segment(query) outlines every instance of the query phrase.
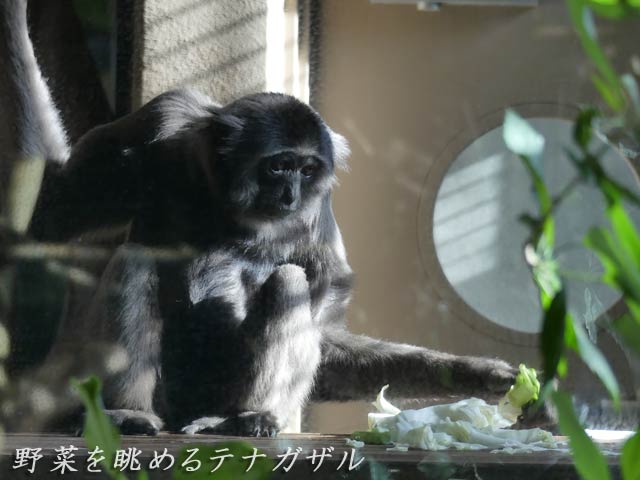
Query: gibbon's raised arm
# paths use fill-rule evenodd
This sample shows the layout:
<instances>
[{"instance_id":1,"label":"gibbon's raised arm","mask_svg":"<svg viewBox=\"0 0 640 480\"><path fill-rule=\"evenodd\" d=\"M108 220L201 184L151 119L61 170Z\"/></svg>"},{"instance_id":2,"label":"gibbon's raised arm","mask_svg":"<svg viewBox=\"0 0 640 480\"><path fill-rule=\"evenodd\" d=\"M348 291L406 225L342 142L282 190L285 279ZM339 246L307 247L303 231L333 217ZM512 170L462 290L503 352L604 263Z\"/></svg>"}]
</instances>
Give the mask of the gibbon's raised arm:
<instances>
[{"instance_id":1,"label":"gibbon's raised arm","mask_svg":"<svg viewBox=\"0 0 640 480\"><path fill-rule=\"evenodd\" d=\"M206 142L202 139L215 139L218 107L207 97L189 89L181 89L168 92L155 98L136 111L117 120L90 130L73 147L69 158L65 165L49 168L50 177L43 190L34 219L32 234L38 238L56 241L66 240L90 230L119 226L138 218L136 228L140 228L142 224L167 223L175 212L167 212L167 208L182 208L197 213L206 202L207 191L205 163L215 157L215 141ZM177 229L159 224L156 229L135 240L145 243L171 243L166 234Z\"/></svg>"},{"instance_id":2,"label":"gibbon's raised arm","mask_svg":"<svg viewBox=\"0 0 640 480\"><path fill-rule=\"evenodd\" d=\"M39 68L28 33L27 18L27 0L3 0L0 5L0 106L6 119L12 120L13 129L11 139L6 139L13 143L15 150L1 153L1 155L14 155L6 161L15 161L15 156L26 157L42 157L49 161L64 163L69 155L69 146L61 117L54 105L48 88Z\"/></svg>"},{"instance_id":3,"label":"gibbon's raised arm","mask_svg":"<svg viewBox=\"0 0 640 480\"><path fill-rule=\"evenodd\" d=\"M6 0L0 3L0 106L5 117L11 120L8 127L0 131L0 184L6 184L12 163L18 159L43 158L47 161L45 176L29 233L37 239L48 241L63 241L93 230L113 227L128 223L142 210L156 208L163 216L162 205L150 205L172 194L171 189L203 175L201 159L211 156L210 144L202 141L203 137L215 136L216 113L220 108L205 96L187 89L168 92L154 99L137 111L118 120L92 129L73 146L69 146L63 123L38 65L28 31L26 0ZM166 228L152 243L163 243L163 233L172 229ZM202 199L195 195L195 205ZM208 130L204 136L199 134L204 130ZM149 238L157 232L149 232Z\"/></svg>"}]
</instances>

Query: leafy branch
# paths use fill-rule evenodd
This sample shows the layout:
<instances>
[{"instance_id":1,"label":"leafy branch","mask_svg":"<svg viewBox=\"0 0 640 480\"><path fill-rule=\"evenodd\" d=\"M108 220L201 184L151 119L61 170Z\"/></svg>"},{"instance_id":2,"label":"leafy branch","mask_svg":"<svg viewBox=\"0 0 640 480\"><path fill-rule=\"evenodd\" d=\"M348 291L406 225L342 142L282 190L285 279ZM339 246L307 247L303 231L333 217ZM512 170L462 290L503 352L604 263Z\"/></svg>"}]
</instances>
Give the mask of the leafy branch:
<instances>
[{"instance_id":1,"label":"leafy branch","mask_svg":"<svg viewBox=\"0 0 640 480\"><path fill-rule=\"evenodd\" d=\"M595 184L605 200L609 228L593 227L584 238L585 245L596 253L605 269L602 281L620 292L629 312L609 324L632 352L640 355L640 237L625 208L624 201L639 206L640 200L637 195L608 176L601 162L603 151L592 151L592 140L597 132L609 138L619 136L630 139L634 148L640 145L640 97L636 80L630 75L618 76L598 43L593 13L616 19L640 16L640 0L567 0L569 12L584 50L597 69L591 79L612 113L607 118L594 108L583 109L575 121L573 139L577 152L567 149L565 153L576 169L576 176L553 198L543 180L541 165L545 139L513 111L506 111L504 126L504 140L508 148L519 157L528 173L536 194L539 213L535 216L528 215L522 219L530 228L530 236L525 247L525 257L539 290L544 317L540 345L543 361L545 383L542 390L542 398L549 395L554 377L565 378L568 370L566 352L573 350L600 380L607 390L617 409L620 403L620 389L613 371L601 351L590 341L582 323L576 321L568 310L563 276L555 257L555 233L554 214L558 207L576 186L588 182ZM597 480L610 478L610 472L603 455L578 422L569 394L559 389L551 395L558 412L560 430L568 436L576 468L583 478ZM640 433L636 433L624 446L621 458L622 473L625 480L640 479ZM628 153L630 148L620 148Z\"/></svg>"}]
</instances>

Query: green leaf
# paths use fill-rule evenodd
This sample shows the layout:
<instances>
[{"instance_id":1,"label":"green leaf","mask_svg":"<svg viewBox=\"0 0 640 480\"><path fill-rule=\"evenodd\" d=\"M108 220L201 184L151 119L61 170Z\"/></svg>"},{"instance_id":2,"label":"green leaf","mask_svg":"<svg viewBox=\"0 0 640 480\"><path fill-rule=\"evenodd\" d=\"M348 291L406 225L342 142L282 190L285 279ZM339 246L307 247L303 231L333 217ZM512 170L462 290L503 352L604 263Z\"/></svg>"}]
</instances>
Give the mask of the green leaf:
<instances>
[{"instance_id":1,"label":"green leaf","mask_svg":"<svg viewBox=\"0 0 640 480\"><path fill-rule=\"evenodd\" d=\"M97 447L103 450L105 459L102 463L102 465L112 478L118 480L126 479L125 475L121 472L113 470L112 466L116 451L120 448L120 435L117 429L112 423L105 413L100 393L101 387L99 378L92 376L83 381L72 379L71 382L73 386L78 393L85 407L85 417L83 435L88 448L91 450Z\"/></svg>"},{"instance_id":2,"label":"green leaf","mask_svg":"<svg viewBox=\"0 0 640 480\"><path fill-rule=\"evenodd\" d=\"M508 109L505 113L503 128L503 138L507 147L521 159L531 179L535 189L541 216L536 223L540 226L534 233L533 242L538 250L552 250L555 238L555 226L551 215L552 201L551 196L543 180L542 173L542 155L545 143L544 137L541 135L513 110ZM546 258L551 258L551 256L541 255Z\"/></svg>"},{"instance_id":3,"label":"green leaf","mask_svg":"<svg viewBox=\"0 0 640 480\"><path fill-rule=\"evenodd\" d=\"M508 149L518 155L529 157L532 161L535 168L539 176L542 176L542 170L537 161L543 153L545 142L544 137L539 133L525 120L521 116L511 109L506 109L503 128L503 138Z\"/></svg>"},{"instance_id":4,"label":"green leaf","mask_svg":"<svg viewBox=\"0 0 640 480\"><path fill-rule=\"evenodd\" d=\"M503 128L503 138L507 148L519 156L527 171L535 189L540 214L540 218L536 219L529 218L529 223L538 226L534 229L531 243L535 245L538 255L542 258L553 260L552 252L555 239L555 226L551 212L553 204L549 191L542 178L542 153L544 149L544 137L537 132L529 123L512 110L506 110ZM550 292L545 291L546 297L550 296ZM543 306L546 305L544 301L545 297L543 295ZM539 275L538 279L543 279Z\"/></svg>"},{"instance_id":5,"label":"green leaf","mask_svg":"<svg viewBox=\"0 0 640 480\"><path fill-rule=\"evenodd\" d=\"M588 153L584 156L583 163L583 167L589 171L589 175L595 177L597 184L605 198L608 206L615 202L622 200L626 200L640 207L640 197L623 185L608 176L600 164L600 159L596 156Z\"/></svg>"},{"instance_id":6,"label":"green leaf","mask_svg":"<svg viewBox=\"0 0 640 480\"><path fill-rule=\"evenodd\" d=\"M632 349L636 354L640 355L640 319L632 317L629 313L622 316L611 322L611 326L615 331L623 340L626 346Z\"/></svg>"},{"instance_id":7,"label":"green leaf","mask_svg":"<svg viewBox=\"0 0 640 480\"><path fill-rule=\"evenodd\" d=\"M543 308L547 307L549 302L544 300L548 297L549 301L562 287L562 282L559 273L559 266L556 260L552 259L542 259L534 266L533 271L534 279L543 294Z\"/></svg>"},{"instance_id":8,"label":"green leaf","mask_svg":"<svg viewBox=\"0 0 640 480\"><path fill-rule=\"evenodd\" d=\"M519 372L516 377L515 381L505 396L509 403L514 406L519 408L532 401L538 400L540 391L540 384L537 378L537 374L534 368L528 368L523 364L519 364Z\"/></svg>"},{"instance_id":9,"label":"green leaf","mask_svg":"<svg viewBox=\"0 0 640 480\"><path fill-rule=\"evenodd\" d=\"M572 320L572 326L576 341L576 348L574 348L581 358L584 363L588 366L593 373L597 375L604 385L609 393L616 407L620 405L620 392L618 383L614 374L609 364L604 356L600 351L590 340L582 325L578 321Z\"/></svg>"},{"instance_id":10,"label":"green leaf","mask_svg":"<svg viewBox=\"0 0 640 480\"><path fill-rule=\"evenodd\" d=\"M568 0L569 13L584 50L596 67L599 73L599 76L594 77L594 82L603 97L614 111L619 112L623 110L625 106L625 101L622 92L621 84L615 71L597 41L595 27L591 11L584 0Z\"/></svg>"},{"instance_id":11,"label":"green leaf","mask_svg":"<svg viewBox=\"0 0 640 480\"><path fill-rule=\"evenodd\" d=\"M218 443L212 446L201 444L189 446L182 449L176 459L173 474L173 480L209 480L213 478L221 480L234 480L238 479L249 480L265 480L271 478L274 465L273 459L266 457L258 457L264 453L257 449L256 460L250 470L246 471L250 464L251 460L241 458L252 456L254 452L254 447L248 443L237 441ZM182 466L189 457L191 462L201 462L198 471L188 471ZM225 458L220 467L212 475L211 471L218 465L219 460L211 460L212 457L220 457L233 454L233 457ZM198 450L193 454L187 450L196 449ZM196 466L196 463L190 463L189 465Z\"/></svg>"},{"instance_id":12,"label":"green leaf","mask_svg":"<svg viewBox=\"0 0 640 480\"><path fill-rule=\"evenodd\" d=\"M609 469L606 460L598 448L588 436L580 424L574 412L570 396L564 392L557 391L552 394L553 400L558 412L559 425L561 432L569 438L569 445L572 452L573 460L576 468L581 477L586 480L606 480L611 478Z\"/></svg>"},{"instance_id":13,"label":"green leaf","mask_svg":"<svg viewBox=\"0 0 640 480\"><path fill-rule=\"evenodd\" d=\"M621 468L624 480L640 480L640 432L635 432L637 433L627 440L623 446L621 458Z\"/></svg>"},{"instance_id":14,"label":"green leaf","mask_svg":"<svg viewBox=\"0 0 640 480\"><path fill-rule=\"evenodd\" d=\"M594 118L598 116L598 110L591 108L581 110L576 120L574 127L573 136L575 141L581 148L581 149L586 151L591 140L592 136L593 128L592 126Z\"/></svg>"},{"instance_id":15,"label":"green leaf","mask_svg":"<svg viewBox=\"0 0 640 480\"><path fill-rule=\"evenodd\" d=\"M148 480L148 474L146 470L140 470L138 473L137 480Z\"/></svg>"},{"instance_id":16,"label":"green leaf","mask_svg":"<svg viewBox=\"0 0 640 480\"><path fill-rule=\"evenodd\" d=\"M636 111L640 112L640 91L636 80L634 76L630 74L623 74L620 79L626 92L627 92L628 96L631 101L633 106Z\"/></svg>"},{"instance_id":17,"label":"green leaf","mask_svg":"<svg viewBox=\"0 0 640 480\"><path fill-rule=\"evenodd\" d=\"M640 238L634 225L620 201L616 201L609 206L606 213L608 218L611 223L613 231L620 248L624 249L624 255L632 260L632 266L636 268L640 267Z\"/></svg>"},{"instance_id":18,"label":"green leaf","mask_svg":"<svg viewBox=\"0 0 640 480\"><path fill-rule=\"evenodd\" d=\"M578 344L574 327L574 323L572 318L570 314L567 314L565 321L565 332L564 341L565 347L572 350L577 351L578 347Z\"/></svg>"},{"instance_id":19,"label":"green leaf","mask_svg":"<svg viewBox=\"0 0 640 480\"><path fill-rule=\"evenodd\" d=\"M612 110L618 112L622 111L624 107L624 103L615 89L615 88L610 85L598 75L594 73L591 77L593 83L601 97Z\"/></svg>"},{"instance_id":20,"label":"green leaf","mask_svg":"<svg viewBox=\"0 0 640 480\"><path fill-rule=\"evenodd\" d=\"M555 377L560 363L564 356L564 343L566 319L566 298L563 288L553 298L550 303L544 314L544 318L540 344L543 358L544 378L545 384L551 382Z\"/></svg>"},{"instance_id":21,"label":"green leaf","mask_svg":"<svg viewBox=\"0 0 640 480\"><path fill-rule=\"evenodd\" d=\"M640 0L586 0L586 4L596 13L602 16L614 19L628 18L640 15Z\"/></svg>"},{"instance_id":22,"label":"green leaf","mask_svg":"<svg viewBox=\"0 0 640 480\"><path fill-rule=\"evenodd\" d=\"M560 360L557 367L558 376L561 378L567 377L566 376L568 372L568 362L566 356L563 356Z\"/></svg>"},{"instance_id":23,"label":"green leaf","mask_svg":"<svg viewBox=\"0 0 640 480\"><path fill-rule=\"evenodd\" d=\"M390 432L370 431L354 431L351 436L351 438L357 441L361 441L367 444L371 444L382 445L391 444L391 436Z\"/></svg>"},{"instance_id":24,"label":"green leaf","mask_svg":"<svg viewBox=\"0 0 640 480\"><path fill-rule=\"evenodd\" d=\"M592 228L585 237L585 245L595 251L604 267L605 271L603 278L604 282L621 291L625 297L629 297L636 300L640 300L640 272L634 263L632 258L625 254L624 250L619 246L610 232L602 228Z\"/></svg>"},{"instance_id":25,"label":"green leaf","mask_svg":"<svg viewBox=\"0 0 640 480\"><path fill-rule=\"evenodd\" d=\"M640 207L640 197L634 192L612 179L607 177L606 180L609 189L613 188L617 193L621 199L629 201L635 205Z\"/></svg>"},{"instance_id":26,"label":"green leaf","mask_svg":"<svg viewBox=\"0 0 640 480\"><path fill-rule=\"evenodd\" d=\"M640 323L640 302L639 302L634 299L630 297L626 297L625 300L627 306L630 312L632 317L635 321L635 322Z\"/></svg>"}]
</instances>

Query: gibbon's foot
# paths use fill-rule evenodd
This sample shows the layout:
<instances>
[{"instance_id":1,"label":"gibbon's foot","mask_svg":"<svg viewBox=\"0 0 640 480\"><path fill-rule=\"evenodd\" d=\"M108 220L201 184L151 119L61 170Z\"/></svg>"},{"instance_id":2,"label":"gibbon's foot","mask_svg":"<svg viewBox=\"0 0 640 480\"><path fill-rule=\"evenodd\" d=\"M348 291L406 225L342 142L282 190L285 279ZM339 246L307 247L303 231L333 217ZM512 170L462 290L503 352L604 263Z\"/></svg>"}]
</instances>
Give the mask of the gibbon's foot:
<instances>
[{"instance_id":1,"label":"gibbon's foot","mask_svg":"<svg viewBox=\"0 0 640 480\"><path fill-rule=\"evenodd\" d=\"M279 431L279 428L275 417L269 413L265 412L261 413L251 412L247 412L239 415L236 419L237 426L236 424L237 431L244 432L239 434L245 436L266 437L276 437Z\"/></svg>"},{"instance_id":2,"label":"gibbon's foot","mask_svg":"<svg viewBox=\"0 0 640 480\"><path fill-rule=\"evenodd\" d=\"M229 417L205 417L195 420L190 424L182 428L182 432L187 434L204 433L237 436L268 437L275 437L279 431L278 425L274 416L266 412L246 412Z\"/></svg>"},{"instance_id":3,"label":"gibbon's foot","mask_svg":"<svg viewBox=\"0 0 640 480\"><path fill-rule=\"evenodd\" d=\"M105 410L106 414L119 429L122 434L129 435L157 435L163 425L162 421L157 415L147 412L136 410L119 409L115 410Z\"/></svg>"}]
</instances>

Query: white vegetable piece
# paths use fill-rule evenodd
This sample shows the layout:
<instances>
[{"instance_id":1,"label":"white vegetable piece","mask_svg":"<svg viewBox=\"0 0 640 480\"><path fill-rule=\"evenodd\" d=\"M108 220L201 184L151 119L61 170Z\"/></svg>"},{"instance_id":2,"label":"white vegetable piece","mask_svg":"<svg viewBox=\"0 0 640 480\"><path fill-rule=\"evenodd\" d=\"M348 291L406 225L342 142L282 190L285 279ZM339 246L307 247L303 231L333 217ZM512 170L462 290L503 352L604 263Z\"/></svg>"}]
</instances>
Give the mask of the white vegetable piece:
<instances>
[{"instance_id":1,"label":"white vegetable piece","mask_svg":"<svg viewBox=\"0 0 640 480\"><path fill-rule=\"evenodd\" d=\"M478 398L469 398L454 403L432 406L417 410L400 410L383 397L389 385L384 385L373 404L378 411L368 414L369 430L390 433L392 442L396 445L431 450L440 450L449 448L464 449L477 449L490 448L497 452L501 449L516 450L537 450L543 448L558 448L551 433L538 428L523 430L505 429L513 424L521 411L511 406L506 409L497 405L490 405Z\"/></svg>"}]
</instances>

